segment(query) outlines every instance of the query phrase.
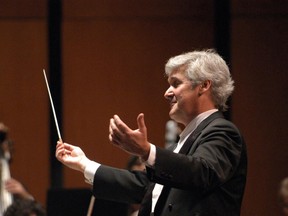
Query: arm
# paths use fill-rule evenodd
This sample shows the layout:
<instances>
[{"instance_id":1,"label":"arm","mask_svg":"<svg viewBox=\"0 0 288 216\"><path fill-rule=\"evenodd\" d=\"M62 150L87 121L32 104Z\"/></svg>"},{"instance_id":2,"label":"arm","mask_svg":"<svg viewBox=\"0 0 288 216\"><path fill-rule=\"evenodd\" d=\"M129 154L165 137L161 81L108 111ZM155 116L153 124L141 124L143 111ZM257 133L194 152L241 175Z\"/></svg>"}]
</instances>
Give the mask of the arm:
<instances>
[{"instance_id":1,"label":"arm","mask_svg":"<svg viewBox=\"0 0 288 216\"><path fill-rule=\"evenodd\" d=\"M56 149L56 156L58 160L68 167L75 170L82 172L85 176L89 183L93 184L93 192L95 196L99 198L124 202L140 202L144 195L149 181L146 176L145 172L130 172L126 170L113 168L108 166L102 165L88 159L83 151L79 147L71 145L66 143L58 142ZM94 171L90 171L91 176L88 178L86 174L89 169L91 164L97 165L97 169L94 169Z\"/></svg>"},{"instance_id":2,"label":"arm","mask_svg":"<svg viewBox=\"0 0 288 216\"><path fill-rule=\"evenodd\" d=\"M142 171L129 171L125 169L119 169L104 165L101 165L95 174L93 186L93 193L96 197L109 200L113 200L118 202L131 203L140 203L144 196L150 181L147 177L146 173Z\"/></svg>"},{"instance_id":3,"label":"arm","mask_svg":"<svg viewBox=\"0 0 288 216\"><path fill-rule=\"evenodd\" d=\"M20 182L15 179L11 178L5 182L5 189L12 194L20 198L27 199L34 199L32 195L28 192Z\"/></svg>"}]
</instances>

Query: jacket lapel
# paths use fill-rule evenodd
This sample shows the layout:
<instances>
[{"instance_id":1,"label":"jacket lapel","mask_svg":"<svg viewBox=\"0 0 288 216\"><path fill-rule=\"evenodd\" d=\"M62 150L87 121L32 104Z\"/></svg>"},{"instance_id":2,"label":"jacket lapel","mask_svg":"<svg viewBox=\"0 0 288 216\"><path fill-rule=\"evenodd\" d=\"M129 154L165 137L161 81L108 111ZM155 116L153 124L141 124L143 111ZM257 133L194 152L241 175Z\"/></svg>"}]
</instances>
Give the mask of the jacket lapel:
<instances>
[{"instance_id":1,"label":"jacket lapel","mask_svg":"<svg viewBox=\"0 0 288 216\"><path fill-rule=\"evenodd\" d=\"M199 126L195 129L185 142L181 149L180 149L179 153L182 154L188 154L188 153L197 137L198 137L204 128L214 120L217 118L224 118L222 113L219 111L217 111L209 116L201 122Z\"/></svg>"}]
</instances>

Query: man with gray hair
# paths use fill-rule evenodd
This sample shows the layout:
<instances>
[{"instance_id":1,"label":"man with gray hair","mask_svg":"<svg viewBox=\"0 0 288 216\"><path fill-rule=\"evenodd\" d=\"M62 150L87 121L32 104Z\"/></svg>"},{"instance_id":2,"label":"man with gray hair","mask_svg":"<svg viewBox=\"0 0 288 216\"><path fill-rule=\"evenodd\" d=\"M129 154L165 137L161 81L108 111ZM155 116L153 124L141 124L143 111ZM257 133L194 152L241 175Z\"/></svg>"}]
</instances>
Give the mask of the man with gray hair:
<instances>
[{"instance_id":1,"label":"man with gray hair","mask_svg":"<svg viewBox=\"0 0 288 216\"><path fill-rule=\"evenodd\" d=\"M137 116L138 129L133 130L124 123L117 114L110 119L109 134L109 139L111 143L132 155L139 156L145 163L147 172L130 172L126 170L117 169L97 163L88 159L79 147L61 142L57 142L56 156L59 161L71 168L83 172L86 180L92 184L94 197L129 203L141 203L139 216L197 216L239 216L246 182L247 168L247 158L246 147L243 137L235 125L224 118L222 112L227 109L227 100L234 90L234 84L227 65L223 59L213 50L204 50L185 53L170 59L166 64L165 71L168 78L169 87L164 95L170 105L169 116L179 124L184 125L184 129L181 133L177 145L167 149L161 148L149 142L143 112Z\"/></svg>"}]
</instances>

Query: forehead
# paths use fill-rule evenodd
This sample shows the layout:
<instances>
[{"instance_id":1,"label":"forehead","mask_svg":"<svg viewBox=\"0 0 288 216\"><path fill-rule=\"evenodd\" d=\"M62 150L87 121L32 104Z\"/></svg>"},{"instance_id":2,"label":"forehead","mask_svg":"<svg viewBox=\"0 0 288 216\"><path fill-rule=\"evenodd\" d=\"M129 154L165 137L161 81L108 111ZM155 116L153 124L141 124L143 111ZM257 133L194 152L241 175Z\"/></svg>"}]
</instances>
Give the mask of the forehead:
<instances>
[{"instance_id":1,"label":"forehead","mask_svg":"<svg viewBox=\"0 0 288 216\"><path fill-rule=\"evenodd\" d=\"M170 73L168 77L168 81L177 80L188 80L186 76L186 67L182 66L180 67L175 69Z\"/></svg>"}]
</instances>

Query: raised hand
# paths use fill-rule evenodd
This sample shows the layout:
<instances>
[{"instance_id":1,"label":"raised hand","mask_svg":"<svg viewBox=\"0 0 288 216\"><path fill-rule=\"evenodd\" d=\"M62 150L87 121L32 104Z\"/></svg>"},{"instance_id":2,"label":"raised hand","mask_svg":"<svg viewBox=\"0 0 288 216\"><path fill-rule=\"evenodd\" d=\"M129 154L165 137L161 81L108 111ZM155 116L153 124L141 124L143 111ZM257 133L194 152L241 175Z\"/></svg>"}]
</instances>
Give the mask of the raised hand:
<instances>
[{"instance_id":1,"label":"raised hand","mask_svg":"<svg viewBox=\"0 0 288 216\"><path fill-rule=\"evenodd\" d=\"M144 120L144 114L140 113L137 118L138 129L133 130L128 127L120 118L119 116L115 115L110 119L109 132L109 139L111 143L122 149L130 154L139 156L143 158L145 160L148 158L150 150L150 145L148 141L147 140L147 129Z\"/></svg>"}]
</instances>

